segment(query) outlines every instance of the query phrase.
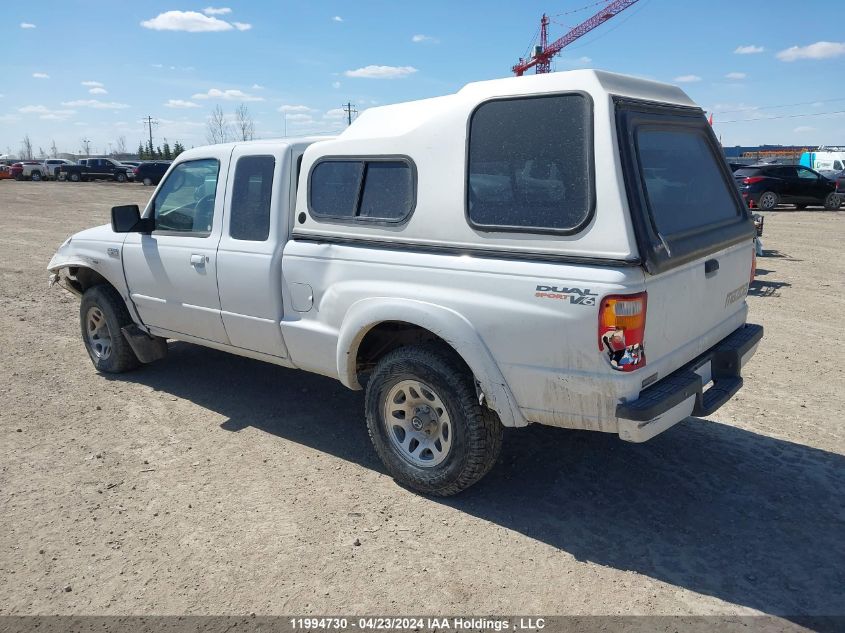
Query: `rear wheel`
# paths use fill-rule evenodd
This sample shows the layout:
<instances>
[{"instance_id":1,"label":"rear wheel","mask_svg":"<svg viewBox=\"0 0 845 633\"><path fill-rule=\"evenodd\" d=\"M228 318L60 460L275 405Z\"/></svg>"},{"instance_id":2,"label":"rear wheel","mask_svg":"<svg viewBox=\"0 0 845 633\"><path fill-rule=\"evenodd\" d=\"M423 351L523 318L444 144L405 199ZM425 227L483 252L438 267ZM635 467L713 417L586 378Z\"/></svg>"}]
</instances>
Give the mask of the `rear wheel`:
<instances>
[{"instance_id":1,"label":"rear wheel","mask_svg":"<svg viewBox=\"0 0 845 633\"><path fill-rule=\"evenodd\" d=\"M143 178L143 185L146 186L150 186L154 183L152 183L152 179L148 177L144 177L146 178Z\"/></svg>"},{"instance_id":2,"label":"rear wheel","mask_svg":"<svg viewBox=\"0 0 845 633\"><path fill-rule=\"evenodd\" d=\"M779 203L779 195L771 191L767 191L760 195L758 206L762 210L771 210L775 208Z\"/></svg>"},{"instance_id":3,"label":"rear wheel","mask_svg":"<svg viewBox=\"0 0 845 633\"><path fill-rule=\"evenodd\" d=\"M831 193L824 199L824 206L826 210L838 210L842 203L841 197L835 193Z\"/></svg>"},{"instance_id":4,"label":"rear wheel","mask_svg":"<svg viewBox=\"0 0 845 633\"><path fill-rule=\"evenodd\" d=\"M388 471L397 481L419 492L440 496L453 495L476 483L492 468L500 452L502 437L502 426L497 416L479 403L472 374L452 350L438 346L410 346L397 349L380 360L367 385L366 408L368 430L375 449Z\"/></svg>"},{"instance_id":5,"label":"rear wheel","mask_svg":"<svg viewBox=\"0 0 845 633\"><path fill-rule=\"evenodd\" d=\"M37 182L38 182L42 180L42 176L40 171L33 171L31 175L31 180Z\"/></svg>"},{"instance_id":6,"label":"rear wheel","mask_svg":"<svg viewBox=\"0 0 845 633\"><path fill-rule=\"evenodd\" d=\"M138 367L140 363L121 331L122 327L132 324L132 320L120 296L110 285L98 285L90 288L83 295L80 307L80 322L83 341L93 364L98 371L109 373L121 373Z\"/></svg>"}]
</instances>

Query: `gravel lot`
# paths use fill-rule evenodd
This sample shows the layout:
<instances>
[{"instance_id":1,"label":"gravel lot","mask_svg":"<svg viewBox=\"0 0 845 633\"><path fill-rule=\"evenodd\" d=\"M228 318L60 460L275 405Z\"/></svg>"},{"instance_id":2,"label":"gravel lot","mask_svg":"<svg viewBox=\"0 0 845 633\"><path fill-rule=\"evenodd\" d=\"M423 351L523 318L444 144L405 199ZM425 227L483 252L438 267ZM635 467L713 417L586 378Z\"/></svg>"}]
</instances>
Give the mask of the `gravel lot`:
<instances>
[{"instance_id":1,"label":"gravel lot","mask_svg":"<svg viewBox=\"0 0 845 633\"><path fill-rule=\"evenodd\" d=\"M766 337L746 372L745 388L711 419L691 419L644 445L627 444L612 436L537 427L507 432L501 462L482 483L456 499L432 500L405 491L384 474L367 438L361 396L331 380L181 343L172 343L168 360L115 379L95 373L80 341L77 300L59 289L48 290L45 266L57 246L72 232L107 221L111 205L146 201L152 190L132 183L36 183L5 181L0 182L0 347L3 361L0 397L0 614L625 614L716 614L845 615L845 437L843 433L845 378L838 360L842 336L845 212L781 210L767 214L764 240L769 256L758 261L758 279L750 292L751 320L766 326Z\"/></svg>"}]
</instances>

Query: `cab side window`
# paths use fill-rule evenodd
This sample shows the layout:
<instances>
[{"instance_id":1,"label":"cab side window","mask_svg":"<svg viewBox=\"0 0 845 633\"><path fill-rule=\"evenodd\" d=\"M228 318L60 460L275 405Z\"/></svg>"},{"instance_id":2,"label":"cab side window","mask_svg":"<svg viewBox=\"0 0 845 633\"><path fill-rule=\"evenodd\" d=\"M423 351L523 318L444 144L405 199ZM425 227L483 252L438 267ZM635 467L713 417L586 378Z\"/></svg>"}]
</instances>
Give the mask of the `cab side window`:
<instances>
[{"instance_id":1,"label":"cab side window","mask_svg":"<svg viewBox=\"0 0 845 633\"><path fill-rule=\"evenodd\" d=\"M806 168L799 167L797 170L799 178L806 180L817 180L818 177L816 173Z\"/></svg>"},{"instance_id":2,"label":"cab side window","mask_svg":"<svg viewBox=\"0 0 845 633\"><path fill-rule=\"evenodd\" d=\"M265 241L269 237L270 223L270 207L275 164L275 158L271 156L245 156L238 159L234 179L234 185L231 206L230 235L233 239L255 241Z\"/></svg>"},{"instance_id":3,"label":"cab side window","mask_svg":"<svg viewBox=\"0 0 845 633\"><path fill-rule=\"evenodd\" d=\"M206 237L211 233L215 203L219 166L217 159L202 159L183 162L175 167L161 186L152 204L153 215L155 222L155 231L173 232L200 237Z\"/></svg>"}]
</instances>

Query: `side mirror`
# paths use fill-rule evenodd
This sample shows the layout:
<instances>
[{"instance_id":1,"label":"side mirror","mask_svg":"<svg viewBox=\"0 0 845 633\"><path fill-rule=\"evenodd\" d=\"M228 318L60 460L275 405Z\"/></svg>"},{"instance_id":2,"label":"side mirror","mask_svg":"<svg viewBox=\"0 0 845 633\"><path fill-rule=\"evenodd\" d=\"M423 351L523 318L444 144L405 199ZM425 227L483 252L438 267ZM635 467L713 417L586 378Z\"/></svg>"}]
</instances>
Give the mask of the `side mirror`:
<instances>
[{"instance_id":1,"label":"side mirror","mask_svg":"<svg viewBox=\"0 0 845 633\"><path fill-rule=\"evenodd\" d=\"M129 233L133 232L144 233L150 233L154 228L154 219L150 218L141 218L138 205L122 205L111 208L111 220L112 230L117 233Z\"/></svg>"}]
</instances>

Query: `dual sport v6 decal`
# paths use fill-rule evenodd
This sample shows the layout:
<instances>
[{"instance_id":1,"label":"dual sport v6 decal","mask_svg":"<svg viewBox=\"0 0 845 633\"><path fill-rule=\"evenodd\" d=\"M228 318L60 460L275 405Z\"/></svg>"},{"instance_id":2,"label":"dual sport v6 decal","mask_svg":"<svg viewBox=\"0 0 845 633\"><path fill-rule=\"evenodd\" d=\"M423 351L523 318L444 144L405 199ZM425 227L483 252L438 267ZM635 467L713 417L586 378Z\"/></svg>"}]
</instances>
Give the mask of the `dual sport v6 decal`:
<instances>
[{"instance_id":1,"label":"dual sport v6 decal","mask_svg":"<svg viewBox=\"0 0 845 633\"><path fill-rule=\"evenodd\" d=\"M586 306L595 306L598 294L593 292L589 289L573 288L544 285L536 285L535 298L553 299L567 301L571 304Z\"/></svg>"}]
</instances>

